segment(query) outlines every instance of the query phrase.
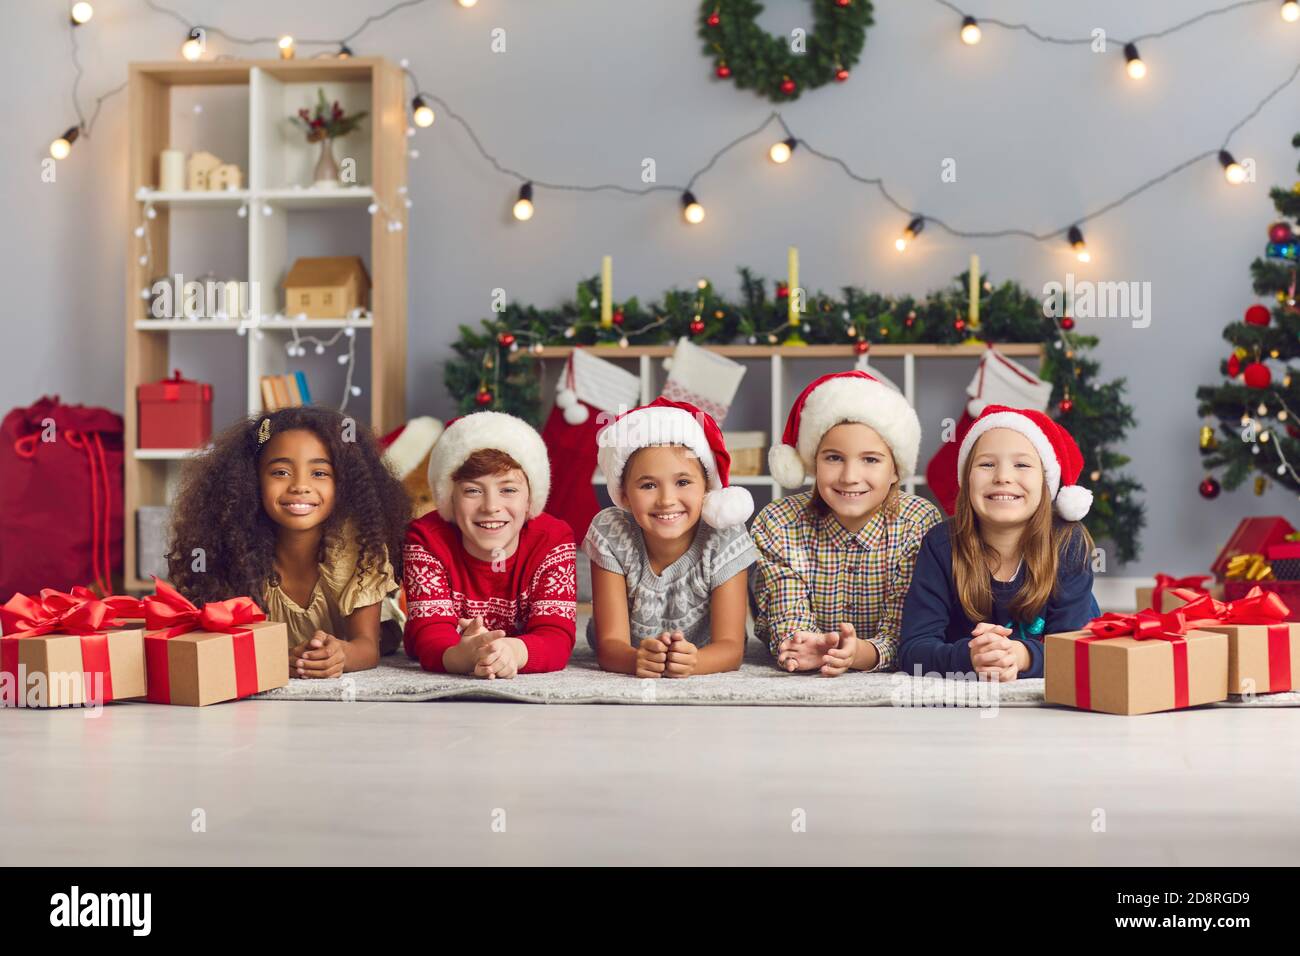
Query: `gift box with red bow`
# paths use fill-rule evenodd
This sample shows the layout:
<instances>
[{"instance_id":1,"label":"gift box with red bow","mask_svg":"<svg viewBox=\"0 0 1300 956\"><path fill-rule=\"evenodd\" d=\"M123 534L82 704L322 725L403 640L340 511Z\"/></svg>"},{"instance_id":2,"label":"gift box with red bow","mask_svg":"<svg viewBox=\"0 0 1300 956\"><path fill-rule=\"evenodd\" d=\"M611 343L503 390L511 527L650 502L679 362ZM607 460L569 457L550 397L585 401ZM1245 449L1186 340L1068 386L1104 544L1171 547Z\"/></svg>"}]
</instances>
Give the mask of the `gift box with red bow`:
<instances>
[{"instance_id":1,"label":"gift box with red bow","mask_svg":"<svg viewBox=\"0 0 1300 956\"><path fill-rule=\"evenodd\" d=\"M1232 694L1276 693L1295 690L1298 686L1296 670L1300 665L1300 624L1287 620L1293 615L1286 602L1276 593L1256 584L1243 597L1227 603L1183 591L1188 601L1180 610L1196 629L1224 634L1228 639L1228 691Z\"/></svg>"},{"instance_id":2,"label":"gift box with red bow","mask_svg":"<svg viewBox=\"0 0 1300 956\"><path fill-rule=\"evenodd\" d=\"M1184 708L1227 699L1228 689L1228 638L1224 634L1195 629L1181 608L1167 614L1148 609L1130 615L1107 614L1093 620L1084 630L1046 635L1044 640L1045 662L1045 694L1046 702L1113 714L1134 715Z\"/></svg>"},{"instance_id":3,"label":"gift box with red bow","mask_svg":"<svg viewBox=\"0 0 1300 956\"><path fill-rule=\"evenodd\" d=\"M140 601L124 596L97 597L87 589L79 587L68 593L45 588L35 597L15 593L0 609L0 706L54 707L72 706L142 697L146 692L146 674L144 662L142 609Z\"/></svg>"},{"instance_id":4,"label":"gift box with red bow","mask_svg":"<svg viewBox=\"0 0 1300 956\"><path fill-rule=\"evenodd\" d=\"M248 596L206 604L201 610L167 583L155 578L156 592L142 601L145 620L144 653L148 679L149 702L199 706L246 697L258 692L288 684L288 636L286 624L267 622L264 614Z\"/></svg>"},{"instance_id":5,"label":"gift box with red bow","mask_svg":"<svg viewBox=\"0 0 1300 956\"><path fill-rule=\"evenodd\" d=\"M203 447L210 440L212 429L212 388L210 384L184 379L179 370L175 370L171 379L138 385L138 448L190 449Z\"/></svg>"},{"instance_id":6,"label":"gift box with red bow","mask_svg":"<svg viewBox=\"0 0 1300 956\"><path fill-rule=\"evenodd\" d=\"M1198 594L1208 594L1221 600L1224 595L1222 584L1206 584L1211 575L1192 575L1181 577L1156 573L1154 586L1136 588L1136 610L1151 608L1159 612L1170 612L1186 601L1173 593L1175 589L1190 590Z\"/></svg>"}]
</instances>

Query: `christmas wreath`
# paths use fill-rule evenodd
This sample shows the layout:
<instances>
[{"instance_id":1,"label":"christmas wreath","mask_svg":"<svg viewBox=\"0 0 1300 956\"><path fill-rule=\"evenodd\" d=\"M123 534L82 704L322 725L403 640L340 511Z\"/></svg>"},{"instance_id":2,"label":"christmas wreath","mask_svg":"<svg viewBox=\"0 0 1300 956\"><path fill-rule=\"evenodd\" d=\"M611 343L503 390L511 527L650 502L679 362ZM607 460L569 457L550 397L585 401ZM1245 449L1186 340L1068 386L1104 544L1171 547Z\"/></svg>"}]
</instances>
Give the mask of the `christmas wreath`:
<instances>
[{"instance_id":1,"label":"christmas wreath","mask_svg":"<svg viewBox=\"0 0 1300 956\"><path fill-rule=\"evenodd\" d=\"M868 26L873 23L870 0L813 0L813 29L805 34L802 30L789 38L774 36L763 30L756 21L764 6L756 0L705 0L701 5L699 35L705 42L704 52L713 58L716 77L733 80L739 88L750 89L776 102L795 100L805 89L814 89L833 81L844 82L849 78L849 69L858 62Z\"/></svg>"}]
</instances>

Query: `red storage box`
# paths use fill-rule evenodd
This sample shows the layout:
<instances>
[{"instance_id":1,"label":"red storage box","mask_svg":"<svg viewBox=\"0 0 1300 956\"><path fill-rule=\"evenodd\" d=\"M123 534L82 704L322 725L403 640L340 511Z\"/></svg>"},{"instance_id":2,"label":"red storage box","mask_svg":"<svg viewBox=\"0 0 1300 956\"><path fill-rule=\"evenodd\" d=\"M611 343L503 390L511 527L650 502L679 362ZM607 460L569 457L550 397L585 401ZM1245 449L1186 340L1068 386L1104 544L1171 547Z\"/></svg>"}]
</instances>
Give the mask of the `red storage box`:
<instances>
[{"instance_id":1,"label":"red storage box","mask_svg":"<svg viewBox=\"0 0 1300 956\"><path fill-rule=\"evenodd\" d=\"M1211 569L1219 581L1223 581L1226 576L1227 566L1230 559L1240 554L1256 554L1265 555L1270 546L1283 542L1288 534L1295 530L1285 519L1279 516L1246 518L1240 522L1229 541L1219 553Z\"/></svg>"},{"instance_id":2,"label":"red storage box","mask_svg":"<svg viewBox=\"0 0 1300 956\"><path fill-rule=\"evenodd\" d=\"M212 388L210 384L186 380L177 369L171 378L155 383L143 384L138 387L138 448L190 449L205 446L211 438L212 424Z\"/></svg>"},{"instance_id":3,"label":"red storage box","mask_svg":"<svg viewBox=\"0 0 1300 956\"><path fill-rule=\"evenodd\" d=\"M1290 611L1286 620L1294 622L1300 621L1300 581L1264 580L1266 581L1227 581L1224 586L1224 597L1227 602L1240 600L1256 585L1264 591L1277 593L1287 605Z\"/></svg>"},{"instance_id":4,"label":"red storage box","mask_svg":"<svg viewBox=\"0 0 1300 956\"><path fill-rule=\"evenodd\" d=\"M1300 582L1300 541L1289 541L1279 544L1271 545L1265 553L1267 559L1273 570L1274 577L1280 581L1293 581Z\"/></svg>"}]
</instances>

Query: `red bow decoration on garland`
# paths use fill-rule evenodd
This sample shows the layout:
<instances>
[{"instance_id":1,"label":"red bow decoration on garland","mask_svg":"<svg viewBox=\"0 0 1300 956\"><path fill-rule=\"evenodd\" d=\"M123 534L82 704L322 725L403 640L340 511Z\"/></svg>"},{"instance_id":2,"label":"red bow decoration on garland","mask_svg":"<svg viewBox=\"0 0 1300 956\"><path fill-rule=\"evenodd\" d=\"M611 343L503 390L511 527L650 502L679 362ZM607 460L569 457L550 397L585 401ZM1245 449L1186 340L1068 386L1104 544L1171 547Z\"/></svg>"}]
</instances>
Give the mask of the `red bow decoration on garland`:
<instances>
[{"instance_id":1,"label":"red bow decoration on garland","mask_svg":"<svg viewBox=\"0 0 1300 956\"><path fill-rule=\"evenodd\" d=\"M147 629L157 632L145 635L145 652L149 683L148 700L170 704L170 677L167 641L198 629L231 634L234 653L237 697L243 698L257 692L258 684L254 637L248 625L265 621L266 616L252 599L246 596L208 603L200 609L169 584L154 576L155 594L145 597L142 603Z\"/></svg>"}]
</instances>

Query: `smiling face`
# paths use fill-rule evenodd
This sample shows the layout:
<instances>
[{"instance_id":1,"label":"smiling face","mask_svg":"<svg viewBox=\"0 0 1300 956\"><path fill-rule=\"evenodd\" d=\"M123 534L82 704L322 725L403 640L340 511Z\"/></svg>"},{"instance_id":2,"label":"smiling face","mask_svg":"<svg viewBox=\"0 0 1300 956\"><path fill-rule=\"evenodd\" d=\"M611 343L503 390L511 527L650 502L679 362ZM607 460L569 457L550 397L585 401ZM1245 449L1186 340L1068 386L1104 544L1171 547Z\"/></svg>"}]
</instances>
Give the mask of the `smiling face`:
<instances>
[{"instance_id":1,"label":"smiling face","mask_svg":"<svg viewBox=\"0 0 1300 956\"><path fill-rule=\"evenodd\" d=\"M818 447L815 463L815 483L818 496L834 513L841 523L852 530L860 529L875 511L883 504L899 477L890 448L875 430L862 423L841 423L827 430Z\"/></svg>"},{"instance_id":2,"label":"smiling face","mask_svg":"<svg viewBox=\"0 0 1300 956\"><path fill-rule=\"evenodd\" d=\"M307 531L317 528L326 521L332 512L336 495L335 472L327 445L313 432L306 429L290 429L274 435L263 447L259 460L259 475L263 509L278 527L293 531Z\"/></svg>"},{"instance_id":3,"label":"smiling face","mask_svg":"<svg viewBox=\"0 0 1300 956\"><path fill-rule=\"evenodd\" d=\"M453 510L456 523L461 532L463 545L471 556L486 561L509 557L517 550L520 534L526 521L530 505L530 487L523 471L516 466L471 477L478 469L471 467L475 462L472 456L453 476Z\"/></svg>"},{"instance_id":4,"label":"smiling face","mask_svg":"<svg viewBox=\"0 0 1300 956\"><path fill-rule=\"evenodd\" d=\"M628 459L623 475L622 488L627 507L647 537L666 543L692 535L700 519L704 497L707 491L704 471L699 459L682 446L667 445L641 448Z\"/></svg>"},{"instance_id":5,"label":"smiling face","mask_svg":"<svg viewBox=\"0 0 1300 956\"><path fill-rule=\"evenodd\" d=\"M1045 479L1042 464L1037 452L1028 438L1016 431L1005 428L993 428L979 438L970 454L966 492L973 510L980 521L1002 526L1024 525L1035 514L1045 496Z\"/></svg>"}]
</instances>

